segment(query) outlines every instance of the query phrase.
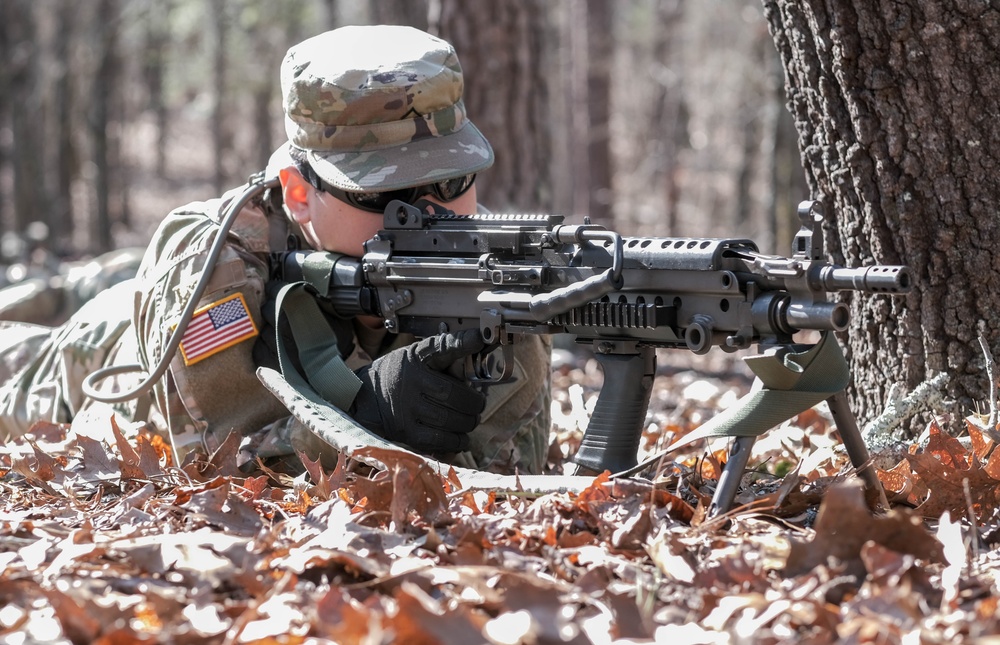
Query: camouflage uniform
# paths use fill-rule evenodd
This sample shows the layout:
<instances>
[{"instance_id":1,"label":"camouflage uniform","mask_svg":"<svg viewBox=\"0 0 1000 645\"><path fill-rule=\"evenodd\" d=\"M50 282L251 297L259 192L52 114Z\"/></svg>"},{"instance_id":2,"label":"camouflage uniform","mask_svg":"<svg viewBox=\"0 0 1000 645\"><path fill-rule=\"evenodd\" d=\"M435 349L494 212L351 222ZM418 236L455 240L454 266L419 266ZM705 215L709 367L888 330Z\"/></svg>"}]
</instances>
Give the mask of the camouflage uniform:
<instances>
[{"instance_id":1,"label":"camouflage uniform","mask_svg":"<svg viewBox=\"0 0 1000 645\"><path fill-rule=\"evenodd\" d=\"M61 324L86 303L102 292L121 282L134 277L143 255L143 248L127 248L109 252L89 260L60 264L49 269L49 274L37 275L29 274L15 283L0 289L0 321L11 321L53 326Z\"/></svg>"},{"instance_id":2,"label":"camouflage uniform","mask_svg":"<svg viewBox=\"0 0 1000 645\"><path fill-rule=\"evenodd\" d=\"M289 142L307 151L310 166L328 183L347 190L388 190L455 177L488 167L494 158L488 143L464 115L461 71L453 49L448 44L408 27L343 28L311 39L291 49L281 68ZM254 457L280 458L301 449L312 457L329 457L329 447L292 417L255 377L262 333L270 333L261 314L266 298L269 251L284 249L290 225L276 195L248 203L238 215L200 301L198 312L224 311L241 319L240 332L205 353L186 335L167 375L154 386L151 400L116 406L126 416L145 419L169 436L178 459L195 450L211 451L233 430L245 436L242 460ZM205 269L205 260L233 192L220 199L192 204L171 213L159 227L147 249L135 281L107 290L56 331L19 325L0 334L0 376L9 377L0 389L0 433L21 434L31 420L67 421L89 410L78 389L83 377L101 364L137 361L149 369L160 360L169 338ZM549 433L549 339L531 336L515 348L515 381L490 388L480 425L472 432L470 452L453 457L457 464L502 472L539 473L544 465ZM414 339L372 331L357 323L346 362L352 370ZM289 163L285 146L271 159L269 177ZM395 46L381 49L369 41L376 36ZM126 389L135 378L120 378L118 385ZM16 342L30 349L19 352Z\"/></svg>"}]
</instances>

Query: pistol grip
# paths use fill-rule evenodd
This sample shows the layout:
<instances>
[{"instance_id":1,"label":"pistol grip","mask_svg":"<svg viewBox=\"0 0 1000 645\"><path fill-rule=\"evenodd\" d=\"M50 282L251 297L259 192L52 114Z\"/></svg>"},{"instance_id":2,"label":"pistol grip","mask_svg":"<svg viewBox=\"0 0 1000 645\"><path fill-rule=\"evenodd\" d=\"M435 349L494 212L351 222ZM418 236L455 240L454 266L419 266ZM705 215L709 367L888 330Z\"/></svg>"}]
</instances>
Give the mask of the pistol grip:
<instances>
[{"instance_id":1,"label":"pistol grip","mask_svg":"<svg viewBox=\"0 0 1000 645\"><path fill-rule=\"evenodd\" d=\"M655 373L655 349L646 346L634 354L596 354L604 373L604 383L593 414L578 451L573 461L580 466L599 472L606 470L616 473L635 466Z\"/></svg>"}]
</instances>

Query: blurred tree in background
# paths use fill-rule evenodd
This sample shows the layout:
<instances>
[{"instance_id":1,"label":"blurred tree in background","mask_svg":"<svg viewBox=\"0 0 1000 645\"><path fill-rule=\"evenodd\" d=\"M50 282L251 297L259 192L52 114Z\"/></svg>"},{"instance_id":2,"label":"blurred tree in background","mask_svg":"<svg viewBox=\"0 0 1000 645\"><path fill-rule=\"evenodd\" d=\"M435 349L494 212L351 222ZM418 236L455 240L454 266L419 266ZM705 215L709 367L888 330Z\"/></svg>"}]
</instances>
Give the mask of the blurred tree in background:
<instances>
[{"instance_id":1,"label":"blurred tree in background","mask_svg":"<svg viewBox=\"0 0 1000 645\"><path fill-rule=\"evenodd\" d=\"M479 4L464 0L291 0L275 4L260 0L3 0L0 10L0 231L21 233L33 222L44 222L51 231L50 245L62 255L79 256L128 245L143 245L160 218L170 209L192 200L209 198L246 180L284 139L277 68L289 45L341 24L408 23L453 41L466 71L469 113L495 146L498 162L480 181L483 203L495 210L545 210L593 220L628 233L648 235L750 235L768 250L787 252L795 203L806 196L791 121L783 107L780 63L756 0L618 0L503 0Z\"/></svg>"}]
</instances>

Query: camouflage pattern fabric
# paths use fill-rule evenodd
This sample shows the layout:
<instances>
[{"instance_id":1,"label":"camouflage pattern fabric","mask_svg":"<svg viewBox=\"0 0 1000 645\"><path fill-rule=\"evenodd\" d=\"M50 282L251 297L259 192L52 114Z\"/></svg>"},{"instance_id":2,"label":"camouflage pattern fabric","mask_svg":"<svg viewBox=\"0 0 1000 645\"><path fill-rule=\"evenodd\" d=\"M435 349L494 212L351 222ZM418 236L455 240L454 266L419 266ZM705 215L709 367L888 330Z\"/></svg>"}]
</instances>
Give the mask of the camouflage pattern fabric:
<instances>
[{"instance_id":1,"label":"camouflage pattern fabric","mask_svg":"<svg viewBox=\"0 0 1000 645\"><path fill-rule=\"evenodd\" d=\"M0 321L13 321L52 326L64 323L75 312L100 293L123 281L134 278L144 251L140 248L127 248L109 252L92 259L66 263L49 268L50 274L25 278L16 283L0 289Z\"/></svg>"},{"instance_id":2,"label":"camouflage pattern fabric","mask_svg":"<svg viewBox=\"0 0 1000 645\"><path fill-rule=\"evenodd\" d=\"M440 456L443 460L458 466L504 474L541 474L545 466L550 437L551 419L550 365L551 353L550 338L541 336L528 336L514 347L515 365L513 379L508 383L488 386L486 405L479 424L470 434L470 448L467 452ZM337 455L330 447L296 418L289 417L272 424L243 445L240 463L248 463L257 458L281 461L298 452L303 452L311 459L319 459L329 469L337 464ZM381 339L383 334L355 323L355 349L345 361L353 370L371 363L376 357L415 341L414 337L404 334L397 335L379 351L368 352L364 348L374 335ZM464 366L457 365L452 369L457 375L464 370Z\"/></svg>"},{"instance_id":3,"label":"camouflage pattern fabric","mask_svg":"<svg viewBox=\"0 0 1000 645\"><path fill-rule=\"evenodd\" d=\"M178 460L195 450L211 452L234 430L245 435L287 414L283 407L263 388L254 375L253 340L248 339L188 365L180 351L172 358L169 375L154 387L153 398ZM226 206L241 193L241 188L215 200L194 203L170 213L155 232L138 273L139 288L133 320L141 362L149 369L159 362L172 333L205 269L204 264L209 249L216 238ZM198 306L206 307L235 295L242 297L257 329L262 327L260 313L268 277L267 254L270 248L270 220L259 206L247 205L238 215Z\"/></svg>"},{"instance_id":4,"label":"camouflage pattern fabric","mask_svg":"<svg viewBox=\"0 0 1000 645\"><path fill-rule=\"evenodd\" d=\"M488 142L467 117L462 97L464 81L457 54L451 44L409 26L346 26L306 40L290 49L280 66L286 130L290 144L307 151L311 167L329 184L348 191L391 190L434 182L480 171L493 164L493 152ZM375 42L392 44L384 47L372 46Z\"/></svg>"},{"instance_id":5,"label":"camouflage pattern fabric","mask_svg":"<svg viewBox=\"0 0 1000 645\"><path fill-rule=\"evenodd\" d=\"M7 322L0 323L0 374L3 378L0 387L0 439L24 434L36 420L59 423L71 421L86 405L79 385L94 370L102 366L113 353L128 329L134 299L135 283L127 280L99 294L78 311L66 324L55 328Z\"/></svg>"}]
</instances>

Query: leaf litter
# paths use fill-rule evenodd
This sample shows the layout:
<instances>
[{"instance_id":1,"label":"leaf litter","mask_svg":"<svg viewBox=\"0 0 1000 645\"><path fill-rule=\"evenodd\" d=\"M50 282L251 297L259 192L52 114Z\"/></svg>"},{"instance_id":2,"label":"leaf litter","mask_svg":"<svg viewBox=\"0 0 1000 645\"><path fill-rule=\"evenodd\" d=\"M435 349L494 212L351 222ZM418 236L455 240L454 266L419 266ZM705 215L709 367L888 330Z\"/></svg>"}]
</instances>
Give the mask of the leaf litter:
<instances>
[{"instance_id":1,"label":"leaf litter","mask_svg":"<svg viewBox=\"0 0 1000 645\"><path fill-rule=\"evenodd\" d=\"M879 475L894 506L887 514L873 515L824 410L815 408L772 431L757 442L734 509L719 519L704 515L726 456L725 442L702 445L675 456L648 479L611 480L605 472L580 493L467 490L454 472L438 473L408 453L380 449L370 454L389 467L381 473L343 457L331 471L302 455L303 474L276 473L262 464L248 474L237 470L235 434L207 460L176 465L166 444L143 427L110 419L83 427L42 423L0 450L0 643L519 643L958 642L1000 633L998 531L1000 454L971 420L963 443L931 423L928 442ZM732 400L745 383L706 377L683 382L681 372L656 391L643 448L650 451L690 431ZM598 386L572 389L590 377L576 368L555 373L555 436L548 458L551 473L567 470Z\"/></svg>"}]
</instances>

